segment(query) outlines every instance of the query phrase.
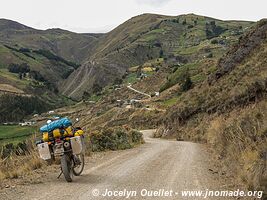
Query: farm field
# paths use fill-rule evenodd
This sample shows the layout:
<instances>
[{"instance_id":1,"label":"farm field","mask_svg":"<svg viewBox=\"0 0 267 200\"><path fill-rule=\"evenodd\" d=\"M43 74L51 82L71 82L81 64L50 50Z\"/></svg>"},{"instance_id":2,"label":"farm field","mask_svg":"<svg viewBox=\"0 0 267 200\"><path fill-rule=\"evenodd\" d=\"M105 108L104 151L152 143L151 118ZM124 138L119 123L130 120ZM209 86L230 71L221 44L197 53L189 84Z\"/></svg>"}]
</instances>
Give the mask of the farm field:
<instances>
[{"instance_id":1,"label":"farm field","mask_svg":"<svg viewBox=\"0 0 267 200\"><path fill-rule=\"evenodd\" d=\"M0 145L3 144L11 143L16 144L26 139L36 132L37 128L32 126L24 126L24 127L17 125L0 125Z\"/></svg>"}]
</instances>

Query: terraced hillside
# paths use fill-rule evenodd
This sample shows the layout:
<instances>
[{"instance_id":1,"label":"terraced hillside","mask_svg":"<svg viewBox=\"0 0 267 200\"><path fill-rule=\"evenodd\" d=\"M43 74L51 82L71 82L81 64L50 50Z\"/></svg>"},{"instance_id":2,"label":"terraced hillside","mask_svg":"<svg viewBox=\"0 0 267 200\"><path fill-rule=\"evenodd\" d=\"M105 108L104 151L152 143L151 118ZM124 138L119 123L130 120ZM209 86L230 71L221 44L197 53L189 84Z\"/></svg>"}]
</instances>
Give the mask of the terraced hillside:
<instances>
[{"instance_id":1,"label":"terraced hillside","mask_svg":"<svg viewBox=\"0 0 267 200\"><path fill-rule=\"evenodd\" d=\"M220 55L224 52L226 48L237 40L237 38L253 24L253 22L223 21L202 16L192 15L194 14L173 17L149 14L145 14L133 18L127 21L110 32L101 37L93 48L93 54L88 57L88 61L80 67L64 82L61 90L64 94L74 98L80 99L85 91L91 93L94 85L97 84L103 87L113 82L117 78L121 78L126 72L128 68L145 63L146 61L156 59L161 57L167 59L182 62L193 62L204 57L210 57Z\"/></svg>"}]
</instances>

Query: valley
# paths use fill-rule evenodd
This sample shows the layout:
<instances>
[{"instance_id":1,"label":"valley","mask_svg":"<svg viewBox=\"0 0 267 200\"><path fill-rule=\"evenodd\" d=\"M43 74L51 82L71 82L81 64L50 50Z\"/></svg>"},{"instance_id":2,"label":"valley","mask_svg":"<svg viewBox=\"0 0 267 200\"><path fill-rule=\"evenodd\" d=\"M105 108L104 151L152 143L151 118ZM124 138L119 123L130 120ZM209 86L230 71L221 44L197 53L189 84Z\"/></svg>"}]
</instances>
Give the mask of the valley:
<instances>
[{"instance_id":1,"label":"valley","mask_svg":"<svg viewBox=\"0 0 267 200\"><path fill-rule=\"evenodd\" d=\"M27 120L34 121L38 127L54 116L74 118L79 118L77 125L84 129L88 137L89 154L95 151L118 150L114 148L112 139L113 129L121 128L125 130L141 130L156 129L152 131L144 132L145 144L138 140L138 147L118 153L118 162L115 153L111 153L110 169L105 163L86 169L85 175L81 177L82 184L77 183L71 190L85 191L81 199L86 199L89 195L87 185L93 190L91 181L101 188L109 186L108 180L113 178L117 180L114 188L118 188L128 182L130 187L140 185L139 179L125 178L136 176L140 178L147 175L147 182L143 182L141 186L145 186L152 181L154 188L163 185L173 187L186 185L189 189L202 186L219 188L218 183L267 192L267 170L266 166L267 126L266 105L267 71L266 65L267 51L267 23L266 18L258 22L240 21L227 21L191 14L176 16L167 16L151 14L144 14L132 18L108 33L100 34L79 34L57 29L41 31L7 20L0 20L0 100L1 122L18 122ZM205 162L213 164L219 181L215 184L210 171ZM63 189L65 184L53 189L52 186L55 180L43 183L52 190ZM33 159L33 168L41 169L44 164ZM25 199L33 196L28 187L23 195ZM92 143L93 138L99 143L99 147L94 151ZM122 149L136 147L125 140L128 146L122 145ZM161 183L160 179L164 176L168 177L167 182ZM37 191L44 191L38 186L34 186ZM143 171L132 172L141 167ZM91 172L99 173L97 178ZM74 198L68 195L63 198Z\"/></svg>"}]
</instances>

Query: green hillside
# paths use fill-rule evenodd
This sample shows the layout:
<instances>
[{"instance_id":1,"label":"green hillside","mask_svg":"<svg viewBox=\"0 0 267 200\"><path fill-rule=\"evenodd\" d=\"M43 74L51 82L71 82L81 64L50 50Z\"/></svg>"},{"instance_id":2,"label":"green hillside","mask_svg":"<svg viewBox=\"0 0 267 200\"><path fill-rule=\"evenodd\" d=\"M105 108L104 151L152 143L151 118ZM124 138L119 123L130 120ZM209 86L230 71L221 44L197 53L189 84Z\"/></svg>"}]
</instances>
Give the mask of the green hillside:
<instances>
[{"instance_id":1,"label":"green hillside","mask_svg":"<svg viewBox=\"0 0 267 200\"><path fill-rule=\"evenodd\" d=\"M88 57L88 61L77 70L64 82L64 86L61 90L64 94L74 98L81 98L84 91L92 92L93 83L97 83L103 87L113 82L117 78L121 78L126 72L128 68L145 63L146 61L156 59L162 57L166 60L184 63L195 62L205 57L217 57L220 55L242 35L242 33L249 29L253 24L252 22L238 21L223 21L202 16L192 15L194 14L173 17L149 14L145 14L133 18L127 21L102 37L98 40L93 48L93 54Z\"/></svg>"},{"instance_id":2,"label":"green hillside","mask_svg":"<svg viewBox=\"0 0 267 200\"><path fill-rule=\"evenodd\" d=\"M37 49L43 49L48 50L57 55L66 59L67 60L71 60L77 63L81 63L90 55L90 51L91 47L98 38L103 34L79 34L59 29L51 29L43 31L34 29L10 20L4 19L0 19L0 44L12 45L16 45L21 46L26 48Z\"/></svg>"},{"instance_id":3,"label":"green hillside","mask_svg":"<svg viewBox=\"0 0 267 200\"><path fill-rule=\"evenodd\" d=\"M243 36L218 62L217 68L201 86L196 87L181 95L174 105L167 110L167 114L162 117L164 129L169 129L169 135L174 134L178 140L190 140L206 142L212 146L218 158L222 161L222 171L227 165L231 170L231 172L251 188L257 189L264 186L264 179L266 182L266 168L262 168L265 157L267 141L266 137L267 119L266 114L267 108L266 99L267 77L267 69L266 65L267 59L267 21L263 20L258 23L256 27Z\"/></svg>"}]
</instances>

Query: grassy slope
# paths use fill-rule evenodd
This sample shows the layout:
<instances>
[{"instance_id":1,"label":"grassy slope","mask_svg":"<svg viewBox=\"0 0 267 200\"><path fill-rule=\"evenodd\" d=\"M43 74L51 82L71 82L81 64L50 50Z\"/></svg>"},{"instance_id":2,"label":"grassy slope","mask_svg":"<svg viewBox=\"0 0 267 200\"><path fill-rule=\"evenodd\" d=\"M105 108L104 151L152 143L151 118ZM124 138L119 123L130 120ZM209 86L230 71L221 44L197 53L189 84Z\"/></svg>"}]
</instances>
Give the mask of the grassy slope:
<instances>
[{"instance_id":1,"label":"grassy slope","mask_svg":"<svg viewBox=\"0 0 267 200\"><path fill-rule=\"evenodd\" d=\"M7 83L12 85L21 89L26 89L27 85L33 80L26 79L18 80L18 74L9 73L7 69L9 64L14 63L18 64L27 63L30 67L31 71L36 71L40 72L43 77L50 83L55 87L57 87L60 81L61 81L77 67L71 65L73 64L65 63L59 60L57 61L48 58L40 54L36 53L31 49L28 49L32 52L23 53L18 51L21 47L17 46L12 46L13 49L8 48L5 46L0 44L0 71L1 69L0 79L1 83Z\"/></svg>"},{"instance_id":2,"label":"grassy slope","mask_svg":"<svg viewBox=\"0 0 267 200\"><path fill-rule=\"evenodd\" d=\"M267 22L263 21L258 24L256 29L251 31L235 46L230 51L219 63L222 63L216 72L217 76L211 76L211 80L202 84L183 94L175 104L168 110L164 121L165 129L169 129L169 133L175 134L178 139L201 141L209 142L213 147L215 151L224 167L229 165L234 175L253 188L266 187L266 168L264 166L267 141L266 136L266 127L267 123L266 110L267 67L266 69L267 42L266 38L267 32Z\"/></svg>"},{"instance_id":3,"label":"grassy slope","mask_svg":"<svg viewBox=\"0 0 267 200\"><path fill-rule=\"evenodd\" d=\"M17 45L30 48L37 49L45 49L49 50L58 55L68 60L72 60L78 63L80 63L86 59L90 53L91 46L95 43L102 34L79 34L59 29L51 29L43 31L31 28L10 20L0 19L0 43L2 44Z\"/></svg>"},{"instance_id":4,"label":"grassy slope","mask_svg":"<svg viewBox=\"0 0 267 200\"><path fill-rule=\"evenodd\" d=\"M14 125L1 125L0 128L0 143L3 144L9 143L11 142L15 144L22 141L26 139L36 131L36 128L34 127L25 127Z\"/></svg>"},{"instance_id":5,"label":"grassy slope","mask_svg":"<svg viewBox=\"0 0 267 200\"><path fill-rule=\"evenodd\" d=\"M160 57L160 54L165 57L176 56L181 56L191 62L202 58L210 53L218 56L221 52L235 41L239 34L240 34L253 24L250 22L242 22L222 21L201 16L191 15L186 15L174 17L148 14L144 14L133 18L127 21L102 37L96 44L93 49L95 53L88 59L95 60L82 66L71 75L68 80L64 82L64 94L79 98L82 96L84 91L89 91L95 81L102 86L112 83L116 77L122 77L127 69L137 65L141 65L146 62ZM218 27L219 26L226 30L218 36L226 44L222 45L211 45L206 36L206 23L210 23L211 21L215 21ZM179 18L179 23L173 22ZM186 24L181 23L186 20ZM105 79L101 78L105 75ZM197 21L196 25L194 21ZM87 70L88 68L93 70Z\"/></svg>"},{"instance_id":6,"label":"grassy slope","mask_svg":"<svg viewBox=\"0 0 267 200\"><path fill-rule=\"evenodd\" d=\"M44 49L48 50L55 54L64 58L65 60L72 61L79 64L85 60L90 54L91 47L93 44L103 34L80 34L58 29L51 29L44 31L34 29L10 20L0 19L0 83L7 84L24 91L26 94L35 95L46 101L52 106L62 106L70 102L68 99L57 94L54 91L62 80L68 76L75 68L66 63L49 59L39 54L33 52L33 50ZM49 90L44 84L37 81L26 78L27 79L18 80L18 74L8 73L7 68L10 63L27 63L31 69L40 72L43 77L53 86ZM5 44L15 49L28 48L32 50L28 55L6 47Z\"/></svg>"},{"instance_id":7,"label":"grassy slope","mask_svg":"<svg viewBox=\"0 0 267 200\"><path fill-rule=\"evenodd\" d=\"M73 103L69 99L61 95L54 92L57 87L59 82L63 79L65 75L73 71L74 67L61 61L55 61L48 58L40 54L38 54L32 51L26 55L21 52L8 48L4 45L0 45L0 61L1 59L0 68L0 84L2 84L19 91L23 91L25 95L32 96L37 96L41 101L46 102L47 109L50 109L54 107L58 107L66 105ZM38 71L51 85L49 88L46 84L42 82L32 79L28 76L20 80L18 74L10 73L7 68L10 63L16 63L18 64L23 63L27 63L32 71ZM11 108L11 103L9 107L11 116L11 112L17 108ZM1 110L6 109L1 104L0 108ZM17 105L20 103L18 102L12 102ZM18 49L20 47L12 47ZM28 116L24 116L25 118ZM13 93L10 94L13 95Z\"/></svg>"}]
</instances>

